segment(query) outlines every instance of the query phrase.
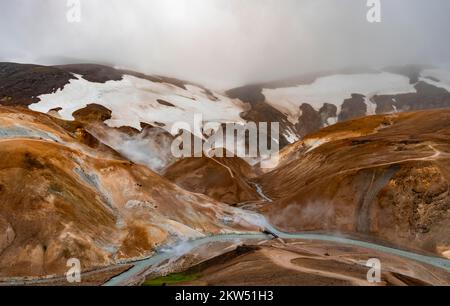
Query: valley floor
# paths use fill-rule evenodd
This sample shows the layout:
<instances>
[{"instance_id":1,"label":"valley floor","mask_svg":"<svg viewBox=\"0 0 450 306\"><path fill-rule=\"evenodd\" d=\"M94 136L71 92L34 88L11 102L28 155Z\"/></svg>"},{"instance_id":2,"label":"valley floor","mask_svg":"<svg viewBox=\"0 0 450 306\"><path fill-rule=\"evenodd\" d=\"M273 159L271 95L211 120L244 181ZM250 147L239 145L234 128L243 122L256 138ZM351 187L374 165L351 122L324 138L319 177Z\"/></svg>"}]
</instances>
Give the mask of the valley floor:
<instances>
[{"instance_id":1,"label":"valley floor","mask_svg":"<svg viewBox=\"0 0 450 306\"><path fill-rule=\"evenodd\" d=\"M450 261L448 260L360 241L319 234L298 234L312 239L272 239L264 234L255 235L226 235L209 237L190 242L141 261L89 271L82 274L82 282L75 285L103 285L110 286L143 284L149 286L167 285L200 286L208 285L243 286L261 286L266 285L283 286L287 285L300 286L321 285L336 286L435 285L450 285ZM47 279L5 280L0 285L72 285L65 282L65 276ZM381 263L381 283L368 283L367 276L369 269L366 264L370 258L378 258ZM363 247L370 244L371 248Z\"/></svg>"},{"instance_id":2,"label":"valley floor","mask_svg":"<svg viewBox=\"0 0 450 306\"><path fill-rule=\"evenodd\" d=\"M372 252L353 246L339 245L309 241L291 241L284 243L277 241L269 241L257 246L244 246L193 267L182 273L176 282L167 277L146 281L144 285L168 285L259 286L343 286L428 285L448 285L450 281L450 274L438 268L433 268L399 257L383 254L377 254L382 263L382 269L381 282L374 284L367 281L368 268L364 266L368 259L374 256Z\"/></svg>"}]
</instances>

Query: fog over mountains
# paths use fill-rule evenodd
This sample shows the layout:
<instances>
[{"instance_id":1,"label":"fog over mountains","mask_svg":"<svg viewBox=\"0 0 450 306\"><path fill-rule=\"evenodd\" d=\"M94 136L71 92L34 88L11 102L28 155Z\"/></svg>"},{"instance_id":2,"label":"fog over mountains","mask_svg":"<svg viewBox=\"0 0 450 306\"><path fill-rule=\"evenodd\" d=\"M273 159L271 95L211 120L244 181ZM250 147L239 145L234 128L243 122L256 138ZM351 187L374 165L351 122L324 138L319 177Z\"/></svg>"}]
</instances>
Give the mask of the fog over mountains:
<instances>
[{"instance_id":1,"label":"fog over mountains","mask_svg":"<svg viewBox=\"0 0 450 306\"><path fill-rule=\"evenodd\" d=\"M0 243L0 285L73 285L71 275L79 273L81 285L178 285L215 286L340 285L359 286L450 285L450 57L448 0L49 0L0 0ZM368 3L381 3L381 22L370 23ZM70 18L79 3L80 22ZM67 270L75 260L80 265Z\"/></svg>"},{"instance_id":2,"label":"fog over mountains","mask_svg":"<svg viewBox=\"0 0 450 306\"><path fill-rule=\"evenodd\" d=\"M0 38L2 42L0 60L49 64L92 62L102 63L134 69L147 73L168 75L201 83L216 89L227 89L248 83L284 78L312 71L361 66L386 66L394 64L421 64L450 62L450 44L444 35L450 24L447 14L450 4L447 0L396 0L382 1L382 23L370 24L366 19L368 8L365 0L282 0L213 0L209 1L189 0L81 0L82 18L81 23L68 23L66 17L67 10L66 1L52 0L18 1L0 1Z\"/></svg>"}]
</instances>

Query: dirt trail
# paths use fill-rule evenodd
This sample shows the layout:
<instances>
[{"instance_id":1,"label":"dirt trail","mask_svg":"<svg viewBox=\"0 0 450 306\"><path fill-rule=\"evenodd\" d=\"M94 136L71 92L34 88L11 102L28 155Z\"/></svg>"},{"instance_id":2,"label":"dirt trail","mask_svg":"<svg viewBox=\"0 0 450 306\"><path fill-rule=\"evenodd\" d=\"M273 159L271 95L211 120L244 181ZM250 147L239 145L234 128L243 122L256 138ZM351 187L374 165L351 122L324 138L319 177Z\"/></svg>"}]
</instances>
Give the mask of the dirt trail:
<instances>
[{"instance_id":1,"label":"dirt trail","mask_svg":"<svg viewBox=\"0 0 450 306\"><path fill-rule=\"evenodd\" d=\"M233 172L230 167L227 166L220 162L214 158L211 157L210 159L213 160L213 161L227 169L230 174L231 178L233 178L234 180L235 177Z\"/></svg>"},{"instance_id":2,"label":"dirt trail","mask_svg":"<svg viewBox=\"0 0 450 306\"><path fill-rule=\"evenodd\" d=\"M420 158L412 158L389 162L388 163L372 164L366 165L368 166L354 168L341 171L334 174L332 175L334 176L349 173L355 172L369 168L376 168L394 165L408 162L419 161L431 161L435 160L439 158L450 158L450 153L442 152L436 149L431 145L428 146L435 152L433 155Z\"/></svg>"},{"instance_id":3,"label":"dirt trail","mask_svg":"<svg viewBox=\"0 0 450 306\"><path fill-rule=\"evenodd\" d=\"M316 269L311 269L300 266L291 262L294 260L303 257L293 252L290 252L282 250L272 249L263 249L262 253L275 264L287 269L293 270L304 273L313 274L320 276L325 277L347 281L357 286L367 286L371 284L364 280L354 277L338 273ZM308 257L313 259L315 257Z\"/></svg>"}]
</instances>

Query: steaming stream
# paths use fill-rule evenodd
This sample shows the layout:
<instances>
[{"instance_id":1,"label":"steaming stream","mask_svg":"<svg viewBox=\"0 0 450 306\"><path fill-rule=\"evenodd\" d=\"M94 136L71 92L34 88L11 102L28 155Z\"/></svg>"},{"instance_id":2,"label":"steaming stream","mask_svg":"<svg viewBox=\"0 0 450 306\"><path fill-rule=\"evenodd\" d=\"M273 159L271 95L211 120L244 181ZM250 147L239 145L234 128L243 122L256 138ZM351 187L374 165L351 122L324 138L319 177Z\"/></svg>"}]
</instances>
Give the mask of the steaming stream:
<instances>
[{"instance_id":1,"label":"steaming stream","mask_svg":"<svg viewBox=\"0 0 450 306\"><path fill-rule=\"evenodd\" d=\"M427 264L449 271L450 271L450 260L441 258L423 255L376 244L375 243L365 242L347 238L324 234L304 233L287 233L279 231L267 222L264 216L255 213L251 215L245 215L243 218L254 224L264 226L265 230L283 239L290 240L288 239L309 240L330 242L360 247L388 254L400 256L408 259ZM152 267L160 264L166 260L172 259L187 254L196 248L209 243L239 240L262 240L273 239L270 235L259 233L253 234L226 234L211 236L194 240L182 242L183 252L176 252L177 247L160 252L150 258L135 262L133 268L113 278L104 284L104 286L116 286L125 284L136 277L141 276Z\"/></svg>"},{"instance_id":2,"label":"steaming stream","mask_svg":"<svg viewBox=\"0 0 450 306\"><path fill-rule=\"evenodd\" d=\"M255 187L257 192L261 197L262 198L267 202L273 202L273 200L266 195L263 191L262 186L256 183L250 183L253 184Z\"/></svg>"}]
</instances>

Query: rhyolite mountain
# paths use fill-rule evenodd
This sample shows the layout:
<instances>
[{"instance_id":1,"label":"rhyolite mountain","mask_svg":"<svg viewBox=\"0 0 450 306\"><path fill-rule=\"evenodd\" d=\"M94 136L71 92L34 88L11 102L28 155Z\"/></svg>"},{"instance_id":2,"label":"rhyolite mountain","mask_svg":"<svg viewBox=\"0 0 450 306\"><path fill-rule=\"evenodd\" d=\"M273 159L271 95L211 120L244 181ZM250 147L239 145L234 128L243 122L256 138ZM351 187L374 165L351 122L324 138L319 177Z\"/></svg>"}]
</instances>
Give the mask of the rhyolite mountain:
<instances>
[{"instance_id":1,"label":"rhyolite mountain","mask_svg":"<svg viewBox=\"0 0 450 306\"><path fill-rule=\"evenodd\" d=\"M360 69L313 74L288 80L241 87L222 93L186 81L89 64L53 66L0 63L0 263L0 277L52 275L65 272L67 258L79 257L88 269L151 255L157 249L180 240L221 233L261 231L250 220L251 213L243 208L255 210L266 215L273 225L286 231L323 231L344 233L450 257L449 170L450 76L446 68L418 66L391 67L380 70ZM193 120L199 112L207 123L280 122L281 163L274 169L263 172L252 162L238 158L174 158L169 150L174 137L170 126L176 122Z\"/></svg>"},{"instance_id":2,"label":"rhyolite mountain","mask_svg":"<svg viewBox=\"0 0 450 306\"><path fill-rule=\"evenodd\" d=\"M306 136L304 140L287 147L281 153L282 162L277 169L259 177L257 181L273 202L263 206L262 211L269 217L272 224L286 231L324 231L354 234L410 248L424 250L450 258L450 109L440 109L395 114L370 116L336 124Z\"/></svg>"},{"instance_id":3,"label":"rhyolite mountain","mask_svg":"<svg viewBox=\"0 0 450 306\"><path fill-rule=\"evenodd\" d=\"M25 109L0 106L0 277L39 277L51 275L61 275L67 270L66 263L69 258L79 258L85 270L114 265L124 261L150 256L159 248L183 241L220 233L233 233L258 232L260 228L246 221L247 212L230 206L198 193L193 193L181 188L143 165L135 164L90 134L80 121L66 121L44 114Z\"/></svg>"}]
</instances>

